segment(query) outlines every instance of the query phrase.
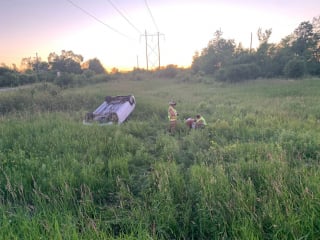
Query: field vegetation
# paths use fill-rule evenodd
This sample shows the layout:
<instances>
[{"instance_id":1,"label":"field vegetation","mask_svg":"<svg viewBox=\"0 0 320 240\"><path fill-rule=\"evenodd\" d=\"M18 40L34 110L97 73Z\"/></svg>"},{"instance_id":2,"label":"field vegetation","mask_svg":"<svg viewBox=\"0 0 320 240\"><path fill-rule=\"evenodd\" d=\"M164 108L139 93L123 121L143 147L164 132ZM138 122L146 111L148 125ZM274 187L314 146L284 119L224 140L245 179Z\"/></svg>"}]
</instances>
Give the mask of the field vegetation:
<instances>
[{"instance_id":1,"label":"field vegetation","mask_svg":"<svg viewBox=\"0 0 320 240\"><path fill-rule=\"evenodd\" d=\"M277 43L268 43L273 29L258 29L259 46L255 49L246 49L232 39L225 39L221 30L216 31L206 47L195 53L190 68L184 69L171 65L150 71L138 68L125 73L115 68L108 72L97 58L83 62L84 58L70 50L62 50L60 55L53 52L49 54L47 62L40 59L29 57L22 59L20 68L0 65L0 239L205 239L320 239L320 176L319 172L320 148L320 65L319 30L320 16L312 20L300 23L294 31ZM82 124L85 114L96 109L107 96L124 95L134 94L138 105L125 124L104 126ZM168 133L167 107L170 100L176 101L179 118L177 129L174 135ZM184 119L202 114L209 124L204 130L187 129Z\"/></svg>"},{"instance_id":2,"label":"field vegetation","mask_svg":"<svg viewBox=\"0 0 320 240\"><path fill-rule=\"evenodd\" d=\"M263 79L238 83L215 82L207 76L179 73L173 78L163 78L151 73L137 72L86 85L63 88L50 82L40 82L11 92L0 92L0 239L193 239L318 239L320 232L320 126L320 78L288 79ZM96 125L89 126L81 124L85 113L93 110L109 95L123 95L134 94L137 103L136 108L127 121L121 125L100 126ZM180 119L175 135L168 134L167 104L172 99L176 101ZM201 130L188 130L184 122L185 118L194 116L199 113L207 119L208 126Z\"/></svg>"}]
</instances>

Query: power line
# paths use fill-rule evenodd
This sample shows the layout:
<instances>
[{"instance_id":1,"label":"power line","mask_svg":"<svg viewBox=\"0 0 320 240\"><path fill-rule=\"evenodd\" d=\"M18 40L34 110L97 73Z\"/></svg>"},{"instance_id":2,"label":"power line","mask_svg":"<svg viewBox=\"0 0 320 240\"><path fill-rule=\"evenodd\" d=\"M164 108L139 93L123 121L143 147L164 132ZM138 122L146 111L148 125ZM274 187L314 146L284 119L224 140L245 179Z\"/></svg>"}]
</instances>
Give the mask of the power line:
<instances>
[{"instance_id":1,"label":"power line","mask_svg":"<svg viewBox=\"0 0 320 240\"><path fill-rule=\"evenodd\" d=\"M122 33L116 29L110 26L102 21L92 14L70 0L65 0L67 1L75 7L79 9L87 15L91 17L97 21L110 29L115 32L127 38L132 39L132 38L127 35Z\"/></svg>"},{"instance_id":2,"label":"power line","mask_svg":"<svg viewBox=\"0 0 320 240\"><path fill-rule=\"evenodd\" d=\"M148 5L147 0L145 0L145 4L151 17L157 31L158 32L159 32L158 27L153 16L151 11Z\"/></svg>"},{"instance_id":3,"label":"power line","mask_svg":"<svg viewBox=\"0 0 320 240\"><path fill-rule=\"evenodd\" d=\"M108 0L108 1L115 10L129 23L139 34L142 34L138 28L134 25L133 24L123 13L119 10L111 0Z\"/></svg>"}]
</instances>

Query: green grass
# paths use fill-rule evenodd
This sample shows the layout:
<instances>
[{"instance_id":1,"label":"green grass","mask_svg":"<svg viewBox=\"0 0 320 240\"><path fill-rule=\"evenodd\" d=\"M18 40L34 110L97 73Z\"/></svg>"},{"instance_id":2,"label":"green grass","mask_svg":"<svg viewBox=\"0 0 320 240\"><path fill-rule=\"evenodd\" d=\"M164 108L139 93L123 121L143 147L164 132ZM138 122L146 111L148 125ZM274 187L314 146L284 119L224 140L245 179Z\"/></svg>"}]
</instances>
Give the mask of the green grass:
<instances>
[{"instance_id":1,"label":"green grass","mask_svg":"<svg viewBox=\"0 0 320 240\"><path fill-rule=\"evenodd\" d=\"M319 79L292 80L262 80L240 84L202 83L184 82L177 80L147 78L140 80L123 79L81 88L61 90L52 85L39 85L15 92L0 93L0 183L0 239L317 239L320 233L320 176L319 172L320 114ZM81 124L84 114L95 109L103 100L106 95L123 95L131 93L135 94L137 106L127 122L119 126L88 126ZM178 103L179 120L176 135L167 134L167 106L172 98ZM187 129L182 119L201 113L209 123L206 129L197 131Z\"/></svg>"}]
</instances>

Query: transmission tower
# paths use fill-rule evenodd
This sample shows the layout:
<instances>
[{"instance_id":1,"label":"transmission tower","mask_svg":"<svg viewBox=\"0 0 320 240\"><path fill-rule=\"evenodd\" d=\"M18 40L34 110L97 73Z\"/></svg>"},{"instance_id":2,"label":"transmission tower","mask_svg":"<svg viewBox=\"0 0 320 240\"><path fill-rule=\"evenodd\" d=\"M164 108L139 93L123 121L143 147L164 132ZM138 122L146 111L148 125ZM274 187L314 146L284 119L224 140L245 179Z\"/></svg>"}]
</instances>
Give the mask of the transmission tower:
<instances>
[{"instance_id":1,"label":"transmission tower","mask_svg":"<svg viewBox=\"0 0 320 240\"><path fill-rule=\"evenodd\" d=\"M143 36L145 37L145 41L146 61L146 67L148 71L150 66L152 70L153 69L160 68L161 64L161 60L160 55L161 57L160 50L160 36L164 36L165 35L158 33L160 32L153 34L147 34L147 32L146 30L144 35ZM151 39L150 40L150 41L147 40Z\"/></svg>"}]
</instances>

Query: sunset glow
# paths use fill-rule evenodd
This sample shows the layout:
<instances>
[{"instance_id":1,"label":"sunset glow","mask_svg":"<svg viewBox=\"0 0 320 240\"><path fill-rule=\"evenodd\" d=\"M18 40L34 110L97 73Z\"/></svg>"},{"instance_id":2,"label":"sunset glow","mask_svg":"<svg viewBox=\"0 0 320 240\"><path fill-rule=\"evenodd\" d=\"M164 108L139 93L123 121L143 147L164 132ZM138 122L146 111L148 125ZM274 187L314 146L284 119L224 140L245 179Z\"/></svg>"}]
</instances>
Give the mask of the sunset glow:
<instances>
[{"instance_id":1,"label":"sunset glow","mask_svg":"<svg viewBox=\"0 0 320 240\"><path fill-rule=\"evenodd\" d=\"M320 13L320 4L318 0L294 1L267 1L240 0L216 1L212 0L186 1L179 0L175 1L143 0L114 0L110 2L102 0L89 1L81 0L61 0L54 2L49 2L38 0L5 0L0 2L0 62L10 66L14 63L19 67L22 58L39 56L43 61L47 61L48 55L52 52L60 54L61 50L70 50L77 54L81 54L85 60L98 58L107 69L115 67L120 69L146 66L146 41L145 32L150 35L147 39L149 46L150 59L157 61L157 32L161 33L159 38L161 65L174 64L180 66L190 66L195 51L201 51L213 37L214 31L221 29L225 39L233 39L238 43L242 43L243 47L249 48L251 32L253 36L253 46L258 47L257 32L258 28L273 30L269 42L278 42L283 38L292 33L299 24L304 21L310 21Z\"/></svg>"}]
</instances>

